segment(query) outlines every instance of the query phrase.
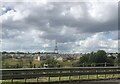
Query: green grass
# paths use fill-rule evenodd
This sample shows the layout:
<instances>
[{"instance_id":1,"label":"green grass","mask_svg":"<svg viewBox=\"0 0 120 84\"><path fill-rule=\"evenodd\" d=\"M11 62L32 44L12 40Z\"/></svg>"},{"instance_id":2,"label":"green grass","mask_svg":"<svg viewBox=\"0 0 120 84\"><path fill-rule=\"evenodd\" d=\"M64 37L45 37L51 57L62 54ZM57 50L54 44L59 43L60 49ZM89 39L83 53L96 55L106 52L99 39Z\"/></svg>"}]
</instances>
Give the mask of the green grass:
<instances>
[{"instance_id":1,"label":"green grass","mask_svg":"<svg viewBox=\"0 0 120 84\"><path fill-rule=\"evenodd\" d=\"M88 80L88 79L89 78L89 80L95 79L97 79L97 76L95 75L89 75L89 77L87 75L81 75L80 77L78 76L72 76L71 75L70 80ZM39 79L38 77L38 82L48 82L49 80L49 78L47 77L40 77ZM106 78L118 78L118 74L115 75L111 74L110 75L106 75ZM50 77L50 81L52 82L55 81L59 81L59 77ZM25 81L25 79L16 80L18 79L12 81L15 83L24 83ZM0 80L1 83L2 81L2 84L8 84L9 83L10 84L11 82L11 80ZM26 79L26 82L37 82L37 78L32 78L34 79ZM69 79L69 77L67 76L66 77L62 77L61 76L60 81L68 81ZM105 79L105 75L98 75L98 78L101 79Z\"/></svg>"}]
</instances>

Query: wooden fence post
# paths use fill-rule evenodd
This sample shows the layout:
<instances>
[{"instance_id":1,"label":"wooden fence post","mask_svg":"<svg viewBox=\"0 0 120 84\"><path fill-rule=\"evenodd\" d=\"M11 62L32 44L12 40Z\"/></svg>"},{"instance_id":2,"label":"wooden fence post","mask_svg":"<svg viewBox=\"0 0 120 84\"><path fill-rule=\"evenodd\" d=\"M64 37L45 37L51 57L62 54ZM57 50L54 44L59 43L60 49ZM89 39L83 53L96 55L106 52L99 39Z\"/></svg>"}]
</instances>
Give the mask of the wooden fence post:
<instances>
[{"instance_id":1,"label":"wooden fence post","mask_svg":"<svg viewBox=\"0 0 120 84\"><path fill-rule=\"evenodd\" d=\"M38 79L37 77L37 81L38 83Z\"/></svg>"},{"instance_id":2,"label":"wooden fence post","mask_svg":"<svg viewBox=\"0 0 120 84\"><path fill-rule=\"evenodd\" d=\"M98 76L98 71L96 69L97 77L97 81L99 77Z\"/></svg>"},{"instance_id":3,"label":"wooden fence post","mask_svg":"<svg viewBox=\"0 0 120 84\"><path fill-rule=\"evenodd\" d=\"M11 83L13 83L13 79L11 79Z\"/></svg>"},{"instance_id":4,"label":"wooden fence post","mask_svg":"<svg viewBox=\"0 0 120 84\"><path fill-rule=\"evenodd\" d=\"M61 76L59 76L59 81L61 81ZM62 72L63 71L58 72L61 74Z\"/></svg>"},{"instance_id":5,"label":"wooden fence post","mask_svg":"<svg viewBox=\"0 0 120 84\"><path fill-rule=\"evenodd\" d=\"M79 73L78 79L80 80L80 70Z\"/></svg>"},{"instance_id":6,"label":"wooden fence post","mask_svg":"<svg viewBox=\"0 0 120 84\"><path fill-rule=\"evenodd\" d=\"M34 64L33 68L36 68L36 64Z\"/></svg>"},{"instance_id":7,"label":"wooden fence post","mask_svg":"<svg viewBox=\"0 0 120 84\"><path fill-rule=\"evenodd\" d=\"M83 67L85 67L85 64L83 62Z\"/></svg>"},{"instance_id":8,"label":"wooden fence post","mask_svg":"<svg viewBox=\"0 0 120 84\"><path fill-rule=\"evenodd\" d=\"M25 84L26 82L26 77L25 79Z\"/></svg>"},{"instance_id":9,"label":"wooden fence post","mask_svg":"<svg viewBox=\"0 0 120 84\"><path fill-rule=\"evenodd\" d=\"M106 68L107 64L105 61L105 66Z\"/></svg>"},{"instance_id":10,"label":"wooden fence post","mask_svg":"<svg viewBox=\"0 0 120 84\"><path fill-rule=\"evenodd\" d=\"M69 82L71 82L71 76L69 74ZM71 70L68 72L71 73Z\"/></svg>"},{"instance_id":11,"label":"wooden fence post","mask_svg":"<svg viewBox=\"0 0 120 84\"><path fill-rule=\"evenodd\" d=\"M106 70L104 70L105 72L105 80L106 78Z\"/></svg>"},{"instance_id":12,"label":"wooden fence post","mask_svg":"<svg viewBox=\"0 0 120 84\"><path fill-rule=\"evenodd\" d=\"M48 82L50 82L50 75L48 78Z\"/></svg>"},{"instance_id":13,"label":"wooden fence post","mask_svg":"<svg viewBox=\"0 0 120 84\"><path fill-rule=\"evenodd\" d=\"M87 79L89 79L89 75L87 75Z\"/></svg>"}]
</instances>

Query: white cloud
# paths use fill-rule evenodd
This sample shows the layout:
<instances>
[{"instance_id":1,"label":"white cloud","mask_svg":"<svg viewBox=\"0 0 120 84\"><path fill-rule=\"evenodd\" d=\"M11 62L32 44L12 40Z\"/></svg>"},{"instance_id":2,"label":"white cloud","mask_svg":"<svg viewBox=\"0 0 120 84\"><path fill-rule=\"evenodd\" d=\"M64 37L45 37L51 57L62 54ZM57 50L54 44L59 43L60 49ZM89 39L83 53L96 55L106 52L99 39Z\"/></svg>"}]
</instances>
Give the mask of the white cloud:
<instances>
[{"instance_id":1,"label":"white cloud","mask_svg":"<svg viewBox=\"0 0 120 84\"><path fill-rule=\"evenodd\" d=\"M22 49L25 50L47 51L53 51L54 49L54 41L56 40L61 44L57 47L61 50L59 51L68 52L79 52L88 52L93 50L102 49L108 50L111 51L116 51L118 46L117 41L118 40L113 37L117 37L116 33L113 31L116 31L116 26L117 16L116 8L115 4L102 4L104 5L98 3L94 4L88 3L66 3L50 3L42 2L44 3L28 2L30 3L24 2L26 3L6 3L13 7L16 11L11 10L1 16L0 17L3 21L3 50L20 50L22 44ZM105 32L109 32L106 35ZM3 10L5 10L4 7Z\"/></svg>"},{"instance_id":2,"label":"white cloud","mask_svg":"<svg viewBox=\"0 0 120 84\"><path fill-rule=\"evenodd\" d=\"M80 5L76 6L74 6L70 8L70 12L73 16L74 17L77 19L82 18L84 14L83 15L83 11Z\"/></svg>"},{"instance_id":3,"label":"white cloud","mask_svg":"<svg viewBox=\"0 0 120 84\"><path fill-rule=\"evenodd\" d=\"M0 20L1 18L2 20L3 21L11 19L14 21L22 20L23 19L29 15L29 12L27 11L22 11L18 9L19 10L13 10L15 9L8 11L4 14L0 16Z\"/></svg>"},{"instance_id":4,"label":"white cloud","mask_svg":"<svg viewBox=\"0 0 120 84\"><path fill-rule=\"evenodd\" d=\"M111 7L114 7L109 5L113 5L117 4L117 1L116 3L110 2L97 2L91 3L93 2L89 3L88 4L89 10L88 11L91 17L96 20L101 22L105 22L109 20L110 18L111 20L111 16L110 13L112 10L110 9L114 9ZM113 12L112 14L114 14ZM117 6L118 5L116 5L116 6Z\"/></svg>"},{"instance_id":5,"label":"white cloud","mask_svg":"<svg viewBox=\"0 0 120 84\"><path fill-rule=\"evenodd\" d=\"M110 51L108 50L114 51L118 49L118 40L109 39L106 37L105 36L103 32L101 33L97 33L94 35L85 39L86 40L82 40L76 43L81 46L78 48L82 48L80 49L84 48L82 49L86 48L86 50L95 51L93 50L102 49L108 51Z\"/></svg>"}]
</instances>

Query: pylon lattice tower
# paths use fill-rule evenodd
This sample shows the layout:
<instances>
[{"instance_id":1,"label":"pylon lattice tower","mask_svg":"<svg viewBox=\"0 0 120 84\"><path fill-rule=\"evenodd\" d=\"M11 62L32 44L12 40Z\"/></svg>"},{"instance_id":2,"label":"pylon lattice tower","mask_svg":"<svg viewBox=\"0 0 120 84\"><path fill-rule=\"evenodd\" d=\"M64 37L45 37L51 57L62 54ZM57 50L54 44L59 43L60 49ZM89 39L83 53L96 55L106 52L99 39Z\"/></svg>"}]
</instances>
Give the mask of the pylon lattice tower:
<instances>
[{"instance_id":1,"label":"pylon lattice tower","mask_svg":"<svg viewBox=\"0 0 120 84\"><path fill-rule=\"evenodd\" d=\"M58 53L58 51L57 42L55 40L55 46L54 53Z\"/></svg>"}]
</instances>

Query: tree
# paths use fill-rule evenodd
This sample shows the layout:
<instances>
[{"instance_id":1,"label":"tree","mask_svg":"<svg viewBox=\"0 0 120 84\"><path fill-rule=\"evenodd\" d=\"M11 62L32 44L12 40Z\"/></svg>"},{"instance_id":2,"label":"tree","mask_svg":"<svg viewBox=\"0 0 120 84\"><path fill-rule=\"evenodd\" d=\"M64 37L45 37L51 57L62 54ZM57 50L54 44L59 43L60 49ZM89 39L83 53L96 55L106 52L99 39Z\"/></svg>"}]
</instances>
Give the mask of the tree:
<instances>
[{"instance_id":1,"label":"tree","mask_svg":"<svg viewBox=\"0 0 120 84\"><path fill-rule=\"evenodd\" d=\"M79 59L79 63L88 63L89 61L89 56L90 55L86 54Z\"/></svg>"},{"instance_id":2,"label":"tree","mask_svg":"<svg viewBox=\"0 0 120 84\"><path fill-rule=\"evenodd\" d=\"M115 60L115 64L116 66L120 66L120 54L119 52Z\"/></svg>"},{"instance_id":3,"label":"tree","mask_svg":"<svg viewBox=\"0 0 120 84\"><path fill-rule=\"evenodd\" d=\"M95 56L96 58L96 53L92 52L90 53L89 62L91 63L95 63L96 61Z\"/></svg>"},{"instance_id":4,"label":"tree","mask_svg":"<svg viewBox=\"0 0 120 84\"><path fill-rule=\"evenodd\" d=\"M98 50L95 57L95 63L103 63L107 62L107 56L105 51L103 50Z\"/></svg>"},{"instance_id":5,"label":"tree","mask_svg":"<svg viewBox=\"0 0 120 84\"><path fill-rule=\"evenodd\" d=\"M115 58L114 56L109 56L111 57L107 57L107 66L114 66Z\"/></svg>"},{"instance_id":6,"label":"tree","mask_svg":"<svg viewBox=\"0 0 120 84\"><path fill-rule=\"evenodd\" d=\"M86 54L84 55L79 59L78 63L75 64L78 66L88 66L89 65L90 55L91 54ZM74 64L74 66L75 66L75 65Z\"/></svg>"},{"instance_id":7,"label":"tree","mask_svg":"<svg viewBox=\"0 0 120 84\"><path fill-rule=\"evenodd\" d=\"M42 65L43 68L45 63L47 65L49 65L46 67L57 67L58 63L57 61L51 58L47 58L49 59L44 60L41 65Z\"/></svg>"},{"instance_id":8,"label":"tree","mask_svg":"<svg viewBox=\"0 0 120 84\"><path fill-rule=\"evenodd\" d=\"M111 55L110 57L107 57L107 63L114 63L114 62L116 58L117 57L115 57Z\"/></svg>"},{"instance_id":9,"label":"tree","mask_svg":"<svg viewBox=\"0 0 120 84\"><path fill-rule=\"evenodd\" d=\"M31 68L33 67L33 58L29 58L28 61L30 69Z\"/></svg>"},{"instance_id":10,"label":"tree","mask_svg":"<svg viewBox=\"0 0 120 84\"><path fill-rule=\"evenodd\" d=\"M24 60L20 59L18 61L19 64L16 64L16 68L22 68L23 66L23 61Z\"/></svg>"},{"instance_id":11,"label":"tree","mask_svg":"<svg viewBox=\"0 0 120 84\"><path fill-rule=\"evenodd\" d=\"M120 63L120 53L119 52L117 57L118 59L118 63Z\"/></svg>"}]
</instances>

